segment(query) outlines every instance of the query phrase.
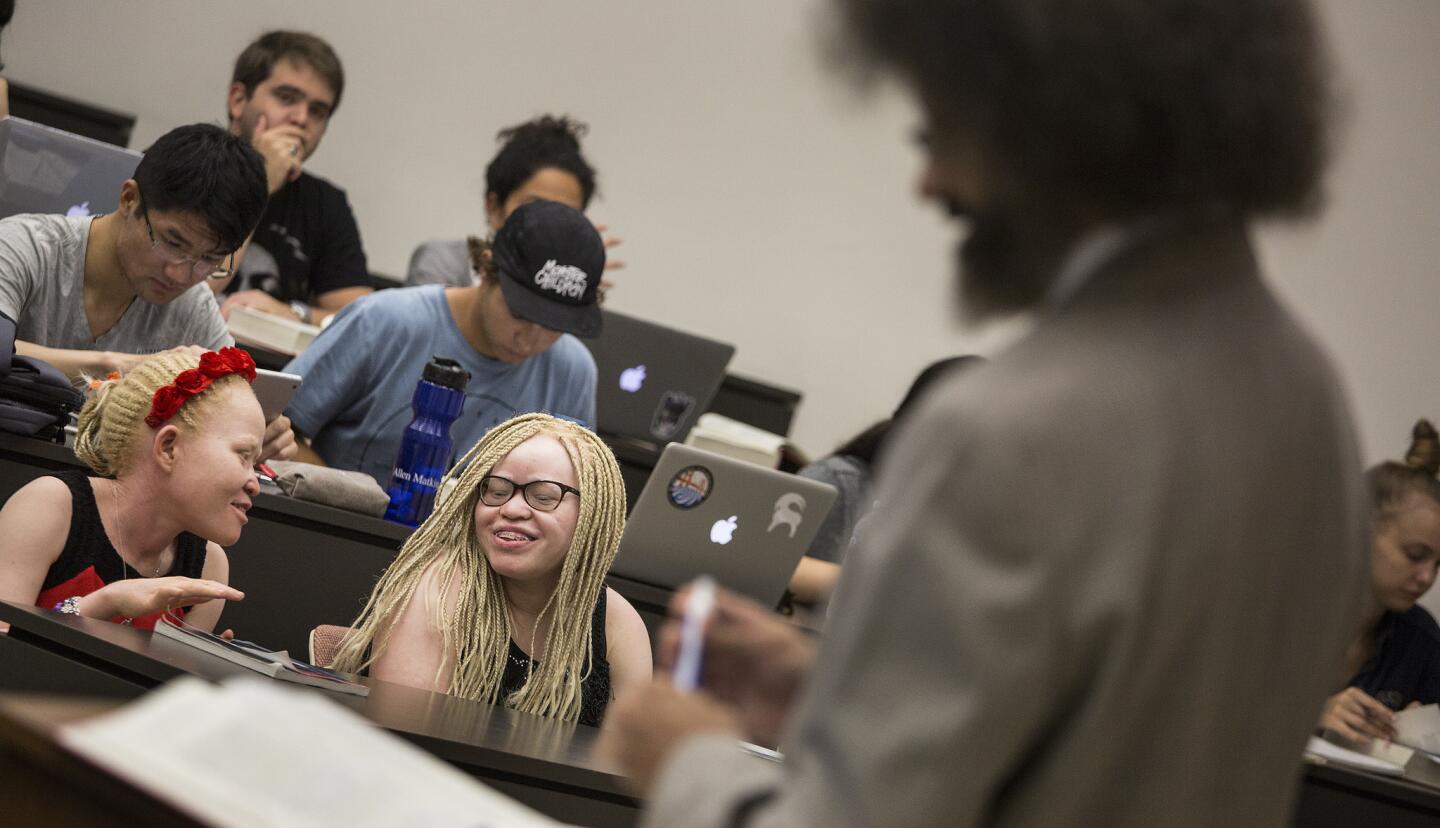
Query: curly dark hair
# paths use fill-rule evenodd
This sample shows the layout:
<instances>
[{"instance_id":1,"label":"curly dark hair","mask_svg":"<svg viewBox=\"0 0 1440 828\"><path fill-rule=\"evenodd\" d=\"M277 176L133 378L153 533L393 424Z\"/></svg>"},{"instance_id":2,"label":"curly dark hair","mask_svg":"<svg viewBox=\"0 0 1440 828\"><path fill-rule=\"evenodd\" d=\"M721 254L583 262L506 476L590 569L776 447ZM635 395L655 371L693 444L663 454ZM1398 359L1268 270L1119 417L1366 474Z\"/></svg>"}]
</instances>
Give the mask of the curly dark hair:
<instances>
[{"instance_id":1,"label":"curly dark hair","mask_svg":"<svg viewBox=\"0 0 1440 828\"><path fill-rule=\"evenodd\" d=\"M1198 207L1215 207L1243 215L1300 215L1313 211L1321 201L1320 175L1328 157L1327 129L1331 109L1327 64L1308 0L838 0L843 19L836 55L865 76L891 68L915 88L938 133L956 129L1029 200L1050 199L1119 216Z\"/></svg>"},{"instance_id":2,"label":"curly dark hair","mask_svg":"<svg viewBox=\"0 0 1440 828\"><path fill-rule=\"evenodd\" d=\"M511 194L542 169L553 168L570 173L580 184L582 195L581 209L586 209L595 192L595 171L581 153L580 139L589 131L585 124L566 116L545 115L523 123L503 129L496 136L497 141L503 142L500 150L486 168L486 194L494 194L500 203L504 203Z\"/></svg>"}]
</instances>

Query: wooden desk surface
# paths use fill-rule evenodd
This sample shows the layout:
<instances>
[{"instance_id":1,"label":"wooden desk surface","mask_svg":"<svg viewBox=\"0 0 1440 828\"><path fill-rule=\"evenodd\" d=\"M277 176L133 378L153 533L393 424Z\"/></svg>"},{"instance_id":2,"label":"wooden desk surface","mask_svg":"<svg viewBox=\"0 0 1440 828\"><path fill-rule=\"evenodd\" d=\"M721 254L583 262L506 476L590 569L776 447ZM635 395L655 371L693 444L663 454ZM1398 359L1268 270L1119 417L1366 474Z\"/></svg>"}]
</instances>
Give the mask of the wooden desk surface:
<instances>
[{"instance_id":1,"label":"wooden desk surface","mask_svg":"<svg viewBox=\"0 0 1440 828\"><path fill-rule=\"evenodd\" d=\"M365 698L314 690L442 759L541 810L568 821L601 825L629 824L635 817L638 801L624 790L621 777L594 753L599 729L526 714L505 708L362 677L371 694ZM125 626L0 601L0 620L10 623L13 643L41 648L86 668L98 669L134 684L137 694L186 673L212 681L255 673L177 642ZM88 694L82 678L72 693Z\"/></svg>"}]
</instances>

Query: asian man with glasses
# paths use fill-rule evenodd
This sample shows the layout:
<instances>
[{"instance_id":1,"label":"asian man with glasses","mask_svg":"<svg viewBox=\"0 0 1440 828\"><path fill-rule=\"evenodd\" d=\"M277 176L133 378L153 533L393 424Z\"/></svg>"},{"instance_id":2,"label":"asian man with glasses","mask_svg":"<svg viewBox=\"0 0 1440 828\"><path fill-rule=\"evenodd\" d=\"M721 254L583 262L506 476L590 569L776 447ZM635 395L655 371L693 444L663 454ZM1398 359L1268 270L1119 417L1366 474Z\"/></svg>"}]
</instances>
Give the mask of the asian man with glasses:
<instances>
[{"instance_id":1,"label":"asian man with glasses","mask_svg":"<svg viewBox=\"0 0 1440 828\"><path fill-rule=\"evenodd\" d=\"M70 376L124 371L154 352L182 346L216 349L233 344L207 281L227 276L237 253L255 228L267 202L264 162L249 143L214 125L195 124L174 129L157 140L121 188L118 211L100 217L21 214L0 221L0 311L17 320L16 352L48 361Z\"/></svg>"}]
</instances>

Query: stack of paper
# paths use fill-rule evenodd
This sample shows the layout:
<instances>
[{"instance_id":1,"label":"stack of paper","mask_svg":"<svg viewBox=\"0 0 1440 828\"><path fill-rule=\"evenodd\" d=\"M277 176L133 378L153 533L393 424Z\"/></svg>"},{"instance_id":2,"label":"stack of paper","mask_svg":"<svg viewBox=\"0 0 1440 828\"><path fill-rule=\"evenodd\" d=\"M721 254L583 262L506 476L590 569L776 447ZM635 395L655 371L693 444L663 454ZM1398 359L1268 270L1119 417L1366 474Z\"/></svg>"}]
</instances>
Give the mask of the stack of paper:
<instances>
[{"instance_id":1,"label":"stack of paper","mask_svg":"<svg viewBox=\"0 0 1440 828\"><path fill-rule=\"evenodd\" d=\"M139 787L208 823L224 826L393 826L553 826L557 823L474 780L440 760L374 726L323 696L243 677L217 686L186 676L107 716L62 728L59 738L64 745Z\"/></svg>"}]
</instances>

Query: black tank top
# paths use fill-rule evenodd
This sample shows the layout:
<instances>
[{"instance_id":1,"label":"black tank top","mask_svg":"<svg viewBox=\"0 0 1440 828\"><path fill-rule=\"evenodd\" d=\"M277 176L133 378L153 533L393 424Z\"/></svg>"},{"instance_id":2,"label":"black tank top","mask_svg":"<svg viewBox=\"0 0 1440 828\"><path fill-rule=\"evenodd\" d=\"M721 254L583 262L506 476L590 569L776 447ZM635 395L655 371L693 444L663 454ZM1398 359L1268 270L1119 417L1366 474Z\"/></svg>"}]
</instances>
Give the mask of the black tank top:
<instances>
[{"instance_id":1,"label":"black tank top","mask_svg":"<svg viewBox=\"0 0 1440 828\"><path fill-rule=\"evenodd\" d=\"M611 696L610 677L605 630L607 591L603 585L592 616L591 668L589 675L581 683L581 711L578 719L581 724L599 726ZM515 642L511 639L501 686L501 699L506 698L523 686L532 661Z\"/></svg>"},{"instance_id":2,"label":"black tank top","mask_svg":"<svg viewBox=\"0 0 1440 828\"><path fill-rule=\"evenodd\" d=\"M36 605L48 608L67 597L87 595L110 583L145 576L126 564L115 549L104 529L88 475L80 471L68 471L52 474L67 485L72 497L72 514L65 546L46 574ZM207 541L191 533L181 533L176 539L175 557L171 567L164 575L200 578L204 569ZM133 619L135 626L150 629L160 614Z\"/></svg>"}]
</instances>

